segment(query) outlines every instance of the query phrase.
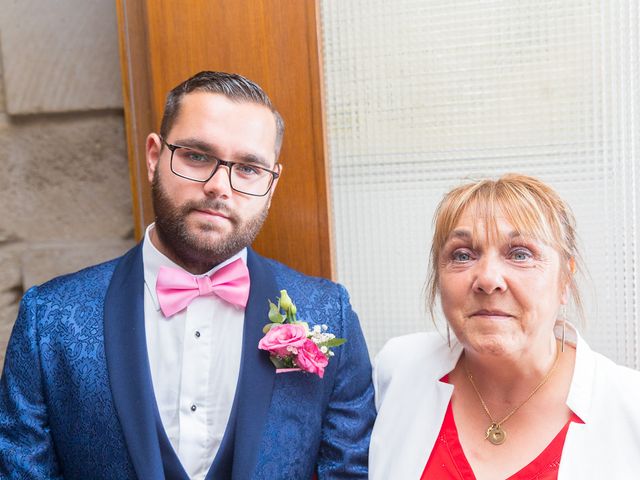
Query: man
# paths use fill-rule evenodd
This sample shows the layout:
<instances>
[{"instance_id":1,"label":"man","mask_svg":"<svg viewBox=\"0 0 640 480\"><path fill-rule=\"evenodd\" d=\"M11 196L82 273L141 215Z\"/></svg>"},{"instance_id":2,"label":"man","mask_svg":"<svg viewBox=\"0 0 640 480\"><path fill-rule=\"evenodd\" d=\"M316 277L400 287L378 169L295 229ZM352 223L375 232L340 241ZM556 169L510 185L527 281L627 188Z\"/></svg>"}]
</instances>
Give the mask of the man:
<instances>
[{"instance_id":1,"label":"man","mask_svg":"<svg viewBox=\"0 0 640 480\"><path fill-rule=\"evenodd\" d=\"M307 277L254 253L250 246L265 220L282 168L277 162L284 126L280 117L261 88L241 76L215 72L201 72L169 92L160 133L148 135L146 147L148 171L156 217L142 243L120 258L32 288L25 294L9 345L0 388L0 474L1 478L64 479L264 479L365 478L368 443L374 412L369 359L357 319L351 308L344 288L326 280ZM257 348L269 316L268 300L276 301L284 288L296 304L298 317L312 325L327 325L328 331L348 341L335 349L323 377L296 370L277 374L268 352Z\"/></svg>"}]
</instances>

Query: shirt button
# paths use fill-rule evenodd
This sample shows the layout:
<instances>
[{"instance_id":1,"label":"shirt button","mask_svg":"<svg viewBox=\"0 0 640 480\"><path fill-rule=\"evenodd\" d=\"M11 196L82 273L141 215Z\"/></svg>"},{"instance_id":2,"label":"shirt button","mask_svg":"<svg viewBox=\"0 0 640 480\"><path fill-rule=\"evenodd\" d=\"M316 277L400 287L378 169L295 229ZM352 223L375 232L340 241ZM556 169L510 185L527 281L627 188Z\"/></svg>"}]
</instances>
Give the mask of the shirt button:
<instances>
[{"instance_id":1,"label":"shirt button","mask_svg":"<svg viewBox=\"0 0 640 480\"><path fill-rule=\"evenodd\" d=\"M197 410L197 406L194 404L192 404L190 408L191 410L191 411L195 412Z\"/></svg>"},{"instance_id":2,"label":"shirt button","mask_svg":"<svg viewBox=\"0 0 640 480\"><path fill-rule=\"evenodd\" d=\"M198 338L202 335L201 334L199 331L195 331L195 337Z\"/></svg>"}]
</instances>

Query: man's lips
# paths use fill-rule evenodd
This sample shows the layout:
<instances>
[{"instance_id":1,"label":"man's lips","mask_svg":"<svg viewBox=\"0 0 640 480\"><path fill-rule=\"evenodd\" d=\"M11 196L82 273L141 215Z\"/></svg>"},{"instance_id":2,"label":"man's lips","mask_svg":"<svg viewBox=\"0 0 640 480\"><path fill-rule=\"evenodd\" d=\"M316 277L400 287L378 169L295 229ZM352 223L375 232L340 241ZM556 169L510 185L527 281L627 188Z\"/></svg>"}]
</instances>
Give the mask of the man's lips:
<instances>
[{"instance_id":1,"label":"man's lips","mask_svg":"<svg viewBox=\"0 0 640 480\"><path fill-rule=\"evenodd\" d=\"M200 209L193 210L197 213L205 215L211 217L216 217L226 219L228 220L229 218L227 215L219 211L214 210Z\"/></svg>"}]
</instances>

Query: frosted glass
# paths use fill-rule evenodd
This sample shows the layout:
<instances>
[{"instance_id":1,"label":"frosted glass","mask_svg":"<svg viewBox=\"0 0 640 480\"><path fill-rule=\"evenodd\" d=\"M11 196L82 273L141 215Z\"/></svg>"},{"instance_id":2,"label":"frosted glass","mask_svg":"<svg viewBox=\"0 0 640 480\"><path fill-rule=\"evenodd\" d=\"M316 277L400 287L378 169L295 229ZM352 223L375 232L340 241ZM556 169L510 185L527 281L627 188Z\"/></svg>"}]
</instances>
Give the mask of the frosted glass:
<instances>
[{"instance_id":1,"label":"frosted glass","mask_svg":"<svg viewBox=\"0 0 640 480\"><path fill-rule=\"evenodd\" d=\"M338 280L348 287L373 354L392 336L435 327L425 313L423 289L426 276L433 210L443 193L467 178L494 177L512 171L536 175L556 188L575 210L583 253L591 277L581 280L588 322L581 330L595 349L628 366L639 368L640 268L638 185L640 178L637 156L640 136L639 9L637 0L616 1L534 0L507 1L363 0L321 0L321 15L327 130Z\"/></svg>"}]
</instances>

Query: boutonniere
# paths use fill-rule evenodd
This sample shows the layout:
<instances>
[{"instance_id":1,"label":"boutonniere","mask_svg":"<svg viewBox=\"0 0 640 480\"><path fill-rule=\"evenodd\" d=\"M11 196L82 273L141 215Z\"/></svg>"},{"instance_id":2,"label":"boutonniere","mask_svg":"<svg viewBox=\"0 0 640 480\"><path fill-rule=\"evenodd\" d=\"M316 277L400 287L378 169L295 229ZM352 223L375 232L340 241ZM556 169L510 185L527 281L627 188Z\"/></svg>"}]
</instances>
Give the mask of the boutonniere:
<instances>
[{"instance_id":1,"label":"boutonniere","mask_svg":"<svg viewBox=\"0 0 640 480\"><path fill-rule=\"evenodd\" d=\"M264 336L258 344L258 348L269 352L270 359L276 368L276 373L283 373L293 371L304 371L316 374L322 378L330 357L335 355L331 349L345 343L346 339L336 338L334 334L329 333L327 325L316 325L311 328L306 322L298 320L296 315L297 311L296 306L288 295L286 290L281 290L277 305L269 300L269 323L263 328Z\"/></svg>"}]
</instances>

